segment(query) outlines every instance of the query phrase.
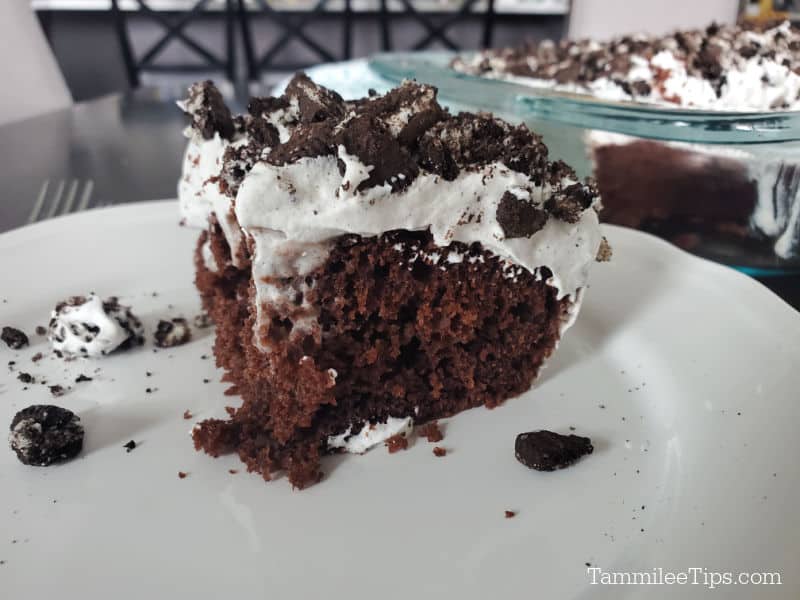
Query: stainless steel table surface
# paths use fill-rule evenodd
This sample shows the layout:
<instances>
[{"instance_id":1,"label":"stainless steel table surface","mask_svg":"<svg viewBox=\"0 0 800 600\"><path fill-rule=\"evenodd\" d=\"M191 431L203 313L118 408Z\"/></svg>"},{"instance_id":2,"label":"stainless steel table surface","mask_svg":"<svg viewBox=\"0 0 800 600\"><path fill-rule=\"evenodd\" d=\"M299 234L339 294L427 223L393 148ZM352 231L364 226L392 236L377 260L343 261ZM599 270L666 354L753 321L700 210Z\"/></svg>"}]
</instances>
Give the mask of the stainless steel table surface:
<instances>
[{"instance_id":1,"label":"stainless steel table surface","mask_svg":"<svg viewBox=\"0 0 800 600\"><path fill-rule=\"evenodd\" d=\"M152 92L142 90L133 94L110 96L76 105L70 109L0 127L0 233L25 224L44 181L50 179L51 186L62 180L93 180L94 184L91 205L114 204L175 197L182 155L186 142L181 133L186 124L186 118L174 104L154 98ZM800 309L800 276L762 278L762 282L795 307Z\"/></svg>"}]
</instances>

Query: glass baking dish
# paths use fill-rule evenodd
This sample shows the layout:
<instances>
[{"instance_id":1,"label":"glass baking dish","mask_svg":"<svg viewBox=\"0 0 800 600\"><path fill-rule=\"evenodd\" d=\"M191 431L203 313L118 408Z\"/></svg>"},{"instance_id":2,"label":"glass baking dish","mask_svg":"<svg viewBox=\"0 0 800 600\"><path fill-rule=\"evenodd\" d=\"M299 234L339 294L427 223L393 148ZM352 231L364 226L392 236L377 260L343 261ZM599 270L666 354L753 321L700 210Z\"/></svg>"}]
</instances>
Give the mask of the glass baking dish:
<instances>
[{"instance_id":1,"label":"glass baking dish","mask_svg":"<svg viewBox=\"0 0 800 600\"><path fill-rule=\"evenodd\" d=\"M412 79L437 85L442 102L455 110L488 110L514 121L523 121L543 136L553 156L573 165L580 176L595 175L603 198L602 220L649 231L694 253L756 275L800 273L800 112L714 112L666 108L629 102L609 101L459 73L447 67L454 55L448 52L376 55L369 67L390 82Z\"/></svg>"}]
</instances>

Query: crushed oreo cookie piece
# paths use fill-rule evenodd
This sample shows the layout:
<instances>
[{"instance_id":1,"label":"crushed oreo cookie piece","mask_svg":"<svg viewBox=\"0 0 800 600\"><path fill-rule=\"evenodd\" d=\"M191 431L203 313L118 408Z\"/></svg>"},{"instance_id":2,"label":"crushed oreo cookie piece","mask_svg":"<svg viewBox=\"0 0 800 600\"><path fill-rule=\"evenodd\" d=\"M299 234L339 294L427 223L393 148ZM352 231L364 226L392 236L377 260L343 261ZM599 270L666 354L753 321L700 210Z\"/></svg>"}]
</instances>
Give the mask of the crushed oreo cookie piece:
<instances>
[{"instance_id":1,"label":"crushed oreo cookie piece","mask_svg":"<svg viewBox=\"0 0 800 600\"><path fill-rule=\"evenodd\" d=\"M168 320L159 320L154 337L155 345L162 348L167 348L181 345L190 341L191 337L191 330L187 321L183 318L175 318Z\"/></svg>"},{"instance_id":2,"label":"crushed oreo cookie piece","mask_svg":"<svg viewBox=\"0 0 800 600\"><path fill-rule=\"evenodd\" d=\"M47 334L47 328L43 326L40 325L35 328L36 335L43 336Z\"/></svg>"},{"instance_id":3,"label":"crushed oreo cookie piece","mask_svg":"<svg viewBox=\"0 0 800 600\"><path fill-rule=\"evenodd\" d=\"M576 183L555 192L545 203L545 207L552 215L561 220L572 224L577 223L580 219L583 212L591 206L598 194L594 189L592 185Z\"/></svg>"},{"instance_id":4,"label":"crushed oreo cookie piece","mask_svg":"<svg viewBox=\"0 0 800 600\"><path fill-rule=\"evenodd\" d=\"M59 397L65 395L66 391L64 387L60 385L51 385L53 386L49 386L50 393L55 397Z\"/></svg>"},{"instance_id":5,"label":"crushed oreo cookie piece","mask_svg":"<svg viewBox=\"0 0 800 600\"><path fill-rule=\"evenodd\" d=\"M23 383L30 384L35 383L35 378L30 374L26 372L21 372L19 373L18 374L17 379Z\"/></svg>"},{"instance_id":6,"label":"crushed oreo cookie piece","mask_svg":"<svg viewBox=\"0 0 800 600\"><path fill-rule=\"evenodd\" d=\"M503 195L497 208L496 217L498 223L501 227L506 238L513 238L530 237L544 226L548 218L547 212L535 206L530 202L519 198L507 190Z\"/></svg>"},{"instance_id":7,"label":"crushed oreo cookie piece","mask_svg":"<svg viewBox=\"0 0 800 600\"><path fill-rule=\"evenodd\" d=\"M573 435L562 435L551 431L541 430L541 431L522 433L517 436L515 443L515 455L518 461L527 467L541 471L551 471L569 466L583 456L593 452L593 447L589 438Z\"/></svg>"},{"instance_id":8,"label":"crushed oreo cookie piece","mask_svg":"<svg viewBox=\"0 0 800 600\"><path fill-rule=\"evenodd\" d=\"M83 447L84 431L77 416L67 409L50 405L34 405L17 412L11 423L9 441L12 449L23 464L35 466L45 466L75 457Z\"/></svg>"},{"instance_id":9,"label":"crushed oreo cookie piece","mask_svg":"<svg viewBox=\"0 0 800 600\"><path fill-rule=\"evenodd\" d=\"M7 346L13 349L20 349L28 345L29 341L25 333L18 329L8 326L4 326L0 335L0 339L7 344Z\"/></svg>"},{"instance_id":10,"label":"crushed oreo cookie piece","mask_svg":"<svg viewBox=\"0 0 800 600\"><path fill-rule=\"evenodd\" d=\"M126 449L127 454L128 453L129 453L137 447L137 443L133 440L131 440L122 446Z\"/></svg>"},{"instance_id":11,"label":"crushed oreo cookie piece","mask_svg":"<svg viewBox=\"0 0 800 600\"><path fill-rule=\"evenodd\" d=\"M91 381L94 379L91 377L87 376L83 374L79 374L77 378L75 379L75 383L78 383Z\"/></svg>"},{"instance_id":12,"label":"crushed oreo cookie piece","mask_svg":"<svg viewBox=\"0 0 800 600\"><path fill-rule=\"evenodd\" d=\"M186 114L190 115L193 129L201 134L204 139L211 140L216 132L224 139L231 140L235 131L233 118L221 94L210 80L193 84L190 88L188 98L179 104Z\"/></svg>"}]
</instances>

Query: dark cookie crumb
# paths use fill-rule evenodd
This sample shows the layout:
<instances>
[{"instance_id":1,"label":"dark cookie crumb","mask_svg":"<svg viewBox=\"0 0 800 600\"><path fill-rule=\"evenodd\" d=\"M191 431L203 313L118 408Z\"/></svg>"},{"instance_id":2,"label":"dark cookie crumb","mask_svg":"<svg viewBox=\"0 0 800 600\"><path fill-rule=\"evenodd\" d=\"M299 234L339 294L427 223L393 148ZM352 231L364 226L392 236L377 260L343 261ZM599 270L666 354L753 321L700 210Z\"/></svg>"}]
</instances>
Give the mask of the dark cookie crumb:
<instances>
[{"instance_id":1,"label":"dark cookie crumb","mask_svg":"<svg viewBox=\"0 0 800 600\"><path fill-rule=\"evenodd\" d=\"M541 431L522 433L517 436L515 443L515 455L518 461L530 468L542 471L551 471L569 466L585 455L593 453L593 447L589 438L573 435L563 435L545 430Z\"/></svg>"},{"instance_id":2,"label":"dark cookie crumb","mask_svg":"<svg viewBox=\"0 0 800 600\"><path fill-rule=\"evenodd\" d=\"M22 464L37 466L47 466L53 463L74 458L81 450L83 445L84 431L77 416L67 409L50 405L32 405L18 412L13 419L10 426L10 444Z\"/></svg>"},{"instance_id":3,"label":"dark cookie crumb","mask_svg":"<svg viewBox=\"0 0 800 600\"><path fill-rule=\"evenodd\" d=\"M45 336L47 333L47 328L43 326L39 325L35 329L36 334L40 336Z\"/></svg>"},{"instance_id":4,"label":"dark cookie crumb","mask_svg":"<svg viewBox=\"0 0 800 600\"><path fill-rule=\"evenodd\" d=\"M91 381L94 379L91 377L87 376L83 374L79 374L77 378L75 379L75 383L78 383Z\"/></svg>"},{"instance_id":5,"label":"dark cookie crumb","mask_svg":"<svg viewBox=\"0 0 800 600\"><path fill-rule=\"evenodd\" d=\"M501 227L506 238L530 237L544 226L548 218L548 214L528 201L519 198L510 192L505 192L497 208L496 217L498 223Z\"/></svg>"},{"instance_id":6,"label":"dark cookie crumb","mask_svg":"<svg viewBox=\"0 0 800 600\"><path fill-rule=\"evenodd\" d=\"M515 511L509 510L505 510L504 513L506 519L509 519L515 517L517 513Z\"/></svg>"},{"instance_id":7,"label":"dark cookie crumb","mask_svg":"<svg viewBox=\"0 0 800 600\"><path fill-rule=\"evenodd\" d=\"M186 102L186 112L191 117L193 128L201 134L203 138L208 140L213 138L215 133L219 133L220 137L230 140L235 132L234 120L221 94L216 88L211 81L197 82L189 89L189 96Z\"/></svg>"},{"instance_id":8,"label":"dark cookie crumb","mask_svg":"<svg viewBox=\"0 0 800 600\"><path fill-rule=\"evenodd\" d=\"M236 469L230 469L227 471L231 474L237 474L238 472L238 470Z\"/></svg>"},{"instance_id":9,"label":"dark cookie crumb","mask_svg":"<svg viewBox=\"0 0 800 600\"><path fill-rule=\"evenodd\" d=\"M122 446L126 449L127 454L128 453L129 453L137 447L137 443L133 440L131 440Z\"/></svg>"},{"instance_id":10,"label":"dark cookie crumb","mask_svg":"<svg viewBox=\"0 0 800 600\"><path fill-rule=\"evenodd\" d=\"M188 473L186 472L179 471L178 473L178 477L181 479L185 479L188 475Z\"/></svg>"},{"instance_id":11,"label":"dark cookie crumb","mask_svg":"<svg viewBox=\"0 0 800 600\"><path fill-rule=\"evenodd\" d=\"M385 441L385 444L388 449L389 453L392 454L401 450L404 450L408 448L408 441L404 434L397 434L392 436Z\"/></svg>"},{"instance_id":12,"label":"dark cookie crumb","mask_svg":"<svg viewBox=\"0 0 800 600\"><path fill-rule=\"evenodd\" d=\"M596 258L596 262L606 262L610 261L613 255L613 251L605 236L603 236L600 244Z\"/></svg>"},{"instance_id":13,"label":"dark cookie crumb","mask_svg":"<svg viewBox=\"0 0 800 600\"><path fill-rule=\"evenodd\" d=\"M199 329L204 329L213 326L213 322L211 318L208 314L204 312L199 314L194 317L193 322L194 326Z\"/></svg>"},{"instance_id":14,"label":"dark cookie crumb","mask_svg":"<svg viewBox=\"0 0 800 600\"><path fill-rule=\"evenodd\" d=\"M18 380L26 384L35 383L35 378L30 374L26 372L20 372L17 377Z\"/></svg>"},{"instance_id":15,"label":"dark cookie crumb","mask_svg":"<svg viewBox=\"0 0 800 600\"><path fill-rule=\"evenodd\" d=\"M32 362L36 362L40 361L43 357L43 353L39 352L38 352L32 356L31 359Z\"/></svg>"},{"instance_id":16,"label":"dark cookie crumb","mask_svg":"<svg viewBox=\"0 0 800 600\"><path fill-rule=\"evenodd\" d=\"M597 196L596 190L590 185L575 183L553 194L545 203L545 207L552 215L561 220L572 224L577 223L580 219L583 212L590 207L592 203Z\"/></svg>"},{"instance_id":17,"label":"dark cookie crumb","mask_svg":"<svg viewBox=\"0 0 800 600\"><path fill-rule=\"evenodd\" d=\"M0 339L6 343L11 349L20 349L28 345L29 341L25 333L15 328L7 326L4 326L0 335Z\"/></svg>"},{"instance_id":18,"label":"dark cookie crumb","mask_svg":"<svg viewBox=\"0 0 800 600\"><path fill-rule=\"evenodd\" d=\"M51 385L53 386L49 386L50 393L55 397L59 397L65 395L66 391L64 387L60 385Z\"/></svg>"},{"instance_id":19,"label":"dark cookie crumb","mask_svg":"<svg viewBox=\"0 0 800 600\"><path fill-rule=\"evenodd\" d=\"M445 439L437 421L434 421L421 427L419 431L420 436L425 437L428 442L435 443Z\"/></svg>"},{"instance_id":20,"label":"dark cookie crumb","mask_svg":"<svg viewBox=\"0 0 800 600\"><path fill-rule=\"evenodd\" d=\"M441 457L446 456L447 452L446 448L441 447L437 446L433 448L433 454L438 457Z\"/></svg>"},{"instance_id":21,"label":"dark cookie crumb","mask_svg":"<svg viewBox=\"0 0 800 600\"><path fill-rule=\"evenodd\" d=\"M191 419L193 416L193 415L189 410L185 410L183 414L183 418L187 420Z\"/></svg>"},{"instance_id":22,"label":"dark cookie crumb","mask_svg":"<svg viewBox=\"0 0 800 600\"><path fill-rule=\"evenodd\" d=\"M182 345L190 341L191 337L191 331L185 318L174 318L170 320L159 320L156 332L154 336L155 345L162 348L167 348Z\"/></svg>"}]
</instances>

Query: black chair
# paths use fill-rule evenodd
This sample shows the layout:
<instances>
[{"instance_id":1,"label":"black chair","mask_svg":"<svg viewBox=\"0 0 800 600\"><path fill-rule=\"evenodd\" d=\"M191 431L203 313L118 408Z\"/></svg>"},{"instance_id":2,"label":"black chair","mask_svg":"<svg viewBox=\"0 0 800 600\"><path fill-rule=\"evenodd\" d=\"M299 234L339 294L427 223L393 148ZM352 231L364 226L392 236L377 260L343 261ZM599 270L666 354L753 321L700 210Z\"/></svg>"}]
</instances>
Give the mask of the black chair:
<instances>
[{"instance_id":1,"label":"black chair","mask_svg":"<svg viewBox=\"0 0 800 600\"><path fill-rule=\"evenodd\" d=\"M403 7L403 12L391 12L388 7L388 0L380 0L379 17L380 21L382 50L387 51L395 50L392 42L390 22L393 17L406 15L411 17L426 30L426 35L410 46L410 50L420 50L430 47L433 43L438 42L454 52L463 49L448 36L448 29L460 22L471 19L478 15L483 14L483 26L481 38L481 44L483 48L491 47L492 43L496 12L493 0L488 0L485 12L475 12L474 8L481 0L465 0L458 10L451 13L436 13L419 11L414 5L413 0L399 0Z\"/></svg>"},{"instance_id":2,"label":"black chair","mask_svg":"<svg viewBox=\"0 0 800 600\"><path fill-rule=\"evenodd\" d=\"M162 36L137 58L132 46L128 29L128 12L120 9L118 0L111 0L111 8L129 82L132 87L138 87L140 83L140 75L142 71L167 72L217 71L223 73L231 82L235 81L236 72L234 27L236 15L234 5L237 0L225 0L225 50L223 56L219 56L183 31L189 23L203 16L211 0L197 0L191 8L185 11L167 13L153 10L148 4L147 0L135 0L138 9L135 14L159 23L165 30ZM156 62L157 58L171 40L177 40L202 59L202 63L193 63L181 64Z\"/></svg>"},{"instance_id":3,"label":"black chair","mask_svg":"<svg viewBox=\"0 0 800 600\"><path fill-rule=\"evenodd\" d=\"M353 15L351 0L344 0L342 10L334 12L327 10L330 0L319 0L308 10L298 11L276 10L265 0L252 0L253 9L248 9L246 0L237 0L239 17L249 80L258 80L262 71L268 70L279 71L288 71L301 70L319 62L327 62L350 59L352 55L352 33ZM342 35L341 54L337 56L304 30L312 21L318 20L323 17L331 17L340 23ZM253 37L251 20L253 17L266 18L281 27L281 34L258 56ZM294 39L311 51L317 57L317 61L309 62L280 63L276 59L280 52Z\"/></svg>"}]
</instances>

